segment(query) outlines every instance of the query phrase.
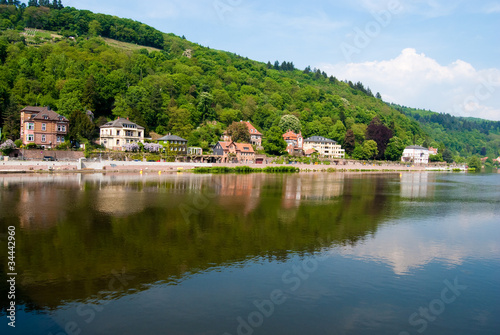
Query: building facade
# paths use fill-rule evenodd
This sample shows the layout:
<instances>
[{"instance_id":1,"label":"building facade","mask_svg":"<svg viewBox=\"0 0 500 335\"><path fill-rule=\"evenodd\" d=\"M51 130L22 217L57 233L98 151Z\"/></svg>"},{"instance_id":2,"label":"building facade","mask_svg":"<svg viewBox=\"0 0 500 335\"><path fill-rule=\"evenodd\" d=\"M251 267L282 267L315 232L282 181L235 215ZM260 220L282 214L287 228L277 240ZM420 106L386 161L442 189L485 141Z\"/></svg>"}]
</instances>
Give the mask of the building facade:
<instances>
[{"instance_id":1,"label":"building facade","mask_svg":"<svg viewBox=\"0 0 500 335\"><path fill-rule=\"evenodd\" d=\"M320 136L313 136L304 140L303 149L305 151L309 151L309 149L314 149L318 153L320 157L331 158L345 158L345 150L341 148L341 147L336 141Z\"/></svg>"},{"instance_id":2,"label":"building facade","mask_svg":"<svg viewBox=\"0 0 500 335\"><path fill-rule=\"evenodd\" d=\"M158 142L163 144L163 145L168 147L167 150L169 150L171 155L172 154L177 156L178 155L187 155L188 151L187 142L189 142L185 139L175 135L168 134L168 135L162 137L158 139Z\"/></svg>"},{"instance_id":3,"label":"building facade","mask_svg":"<svg viewBox=\"0 0 500 335\"><path fill-rule=\"evenodd\" d=\"M429 160L429 150L426 148L421 146L415 145L411 145L413 146L408 146L404 149L401 160L402 162L418 164L428 164Z\"/></svg>"},{"instance_id":4,"label":"building facade","mask_svg":"<svg viewBox=\"0 0 500 335\"><path fill-rule=\"evenodd\" d=\"M19 112L21 113L20 136L24 145L32 143L47 148L52 148L64 142L69 130L69 120L63 116L53 111L48 107L39 107L27 106Z\"/></svg>"},{"instance_id":5,"label":"building facade","mask_svg":"<svg viewBox=\"0 0 500 335\"><path fill-rule=\"evenodd\" d=\"M238 143L230 141L219 141L215 146L213 150L214 155L221 156L220 158L221 162L231 162L238 163L236 162L247 163L253 163L255 160L255 153L251 144L247 143Z\"/></svg>"},{"instance_id":6,"label":"building facade","mask_svg":"<svg viewBox=\"0 0 500 335\"><path fill-rule=\"evenodd\" d=\"M302 155L303 153L303 138L300 131L299 131L298 135L289 129L287 132L282 135L284 140L288 144L286 149L289 155Z\"/></svg>"},{"instance_id":7,"label":"building facade","mask_svg":"<svg viewBox=\"0 0 500 335\"><path fill-rule=\"evenodd\" d=\"M128 118L120 118L113 121L107 123L100 127L100 144L104 146L105 148L113 150L123 150L123 146L127 144L132 143L144 142L144 127L138 125L128 120Z\"/></svg>"}]
</instances>

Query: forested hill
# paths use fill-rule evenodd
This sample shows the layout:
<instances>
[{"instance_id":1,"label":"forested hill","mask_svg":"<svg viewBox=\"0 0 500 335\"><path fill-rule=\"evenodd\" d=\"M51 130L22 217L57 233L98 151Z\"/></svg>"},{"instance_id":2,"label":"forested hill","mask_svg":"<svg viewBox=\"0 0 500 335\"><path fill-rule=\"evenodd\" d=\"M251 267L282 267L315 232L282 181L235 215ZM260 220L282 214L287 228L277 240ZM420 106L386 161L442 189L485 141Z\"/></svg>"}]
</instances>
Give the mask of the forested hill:
<instances>
[{"instance_id":1,"label":"forested hill","mask_svg":"<svg viewBox=\"0 0 500 335\"><path fill-rule=\"evenodd\" d=\"M118 116L127 117L152 131L162 134L170 132L189 139L189 144L205 148L217 141L223 130L234 121L249 120L267 136L271 137L287 127L302 131L304 136L320 135L335 139L345 147L347 152L362 158L367 155L362 149L379 158L397 159L399 153L406 144L432 142L417 121L374 97L371 91L360 83L342 82L316 69L297 70L290 61L261 63L227 52L215 50L189 42L183 37L162 33L153 28L132 20L66 7L59 1L30 1L28 6L15 1L0 1L0 104L2 136L14 139L19 138L19 110L26 105L48 106L71 119L79 111L89 109L94 112L96 126ZM376 140L379 149L377 154L370 150L369 140ZM385 152L385 146L392 148L390 154ZM119 41L111 43L109 38Z\"/></svg>"},{"instance_id":2,"label":"forested hill","mask_svg":"<svg viewBox=\"0 0 500 335\"><path fill-rule=\"evenodd\" d=\"M492 157L494 158L499 156L500 148L500 121L492 121L468 117L458 117L447 114L438 113L426 110L417 109L393 104L389 104L394 108L411 118L419 122L426 133L436 142L448 148L454 152L460 153L464 156L469 156L475 154Z\"/></svg>"}]
</instances>

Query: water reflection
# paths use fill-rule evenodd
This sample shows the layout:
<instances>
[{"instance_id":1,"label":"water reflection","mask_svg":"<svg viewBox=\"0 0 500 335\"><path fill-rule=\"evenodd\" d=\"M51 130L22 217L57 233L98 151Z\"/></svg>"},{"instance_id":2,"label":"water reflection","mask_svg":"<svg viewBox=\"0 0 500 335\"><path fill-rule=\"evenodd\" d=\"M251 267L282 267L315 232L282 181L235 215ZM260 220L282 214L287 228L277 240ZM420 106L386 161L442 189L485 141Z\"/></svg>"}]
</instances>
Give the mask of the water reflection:
<instances>
[{"instance_id":1,"label":"water reflection","mask_svg":"<svg viewBox=\"0 0 500 335\"><path fill-rule=\"evenodd\" d=\"M366 277L366 264L386 264L396 276L411 276L433 263L455 268L473 259L499 259L499 243L491 237L499 232L495 220L499 213L498 185L487 179L463 179L469 177L432 174L342 174L338 173L218 175L164 174L121 174L0 176L0 214L2 234L10 224L18 227L17 263L22 272L19 278L20 301L36 310L61 310L81 303L118 301L123 309L131 309L131 296L144 302L153 301L175 313L177 307L160 300L160 292L171 294L174 286L184 286L194 281L200 283L201 294L206 294L206 287L227 288L234 284L234 276L248 276L253 286L268 288L267 279L257 279L263 266L279 280L289 263L323 251L342 265L349 260L361 261L363 265L345 272L339 265L324 268L324 285L319 293L308 291L307 301L334 294L328 288L342 278L348 284L350 276ZM110 282L116 282L118 274L127 275L127 285L110 286ZM245 298L246 289L231 287ZM357 309L360 315L374 312L364 308ZM210 282L213 275L226 284ZM179 297L179 305L186 299L184 295Z\"/></svg>"}]
</instances>

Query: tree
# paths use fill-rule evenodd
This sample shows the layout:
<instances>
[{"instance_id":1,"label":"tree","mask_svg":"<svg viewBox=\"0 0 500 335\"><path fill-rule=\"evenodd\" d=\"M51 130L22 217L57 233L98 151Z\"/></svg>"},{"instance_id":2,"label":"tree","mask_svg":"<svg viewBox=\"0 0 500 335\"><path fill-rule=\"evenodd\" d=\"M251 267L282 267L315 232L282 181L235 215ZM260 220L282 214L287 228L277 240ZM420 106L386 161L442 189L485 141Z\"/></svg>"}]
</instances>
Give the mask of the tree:
<instances>
[{"instance_id":1,"label":"tree","mask_svg":"<svg viewBox=\"0 0 500 335\"><path fill-rule=\"evenodd\" d=\"M478 156L474 155L475 156L470 157L467 161L468 168L477 172L480 172L482 167L481 160Z\"/></svg>"},{"instance_id":2,"label":"tree","mask_svg":"<svg viewBox=\"0 0 500 335\"><path fill-rule=\"evenodd\" d=\"M344 148L346 153L350 155L351 155L355 147L355 138L354 133L350 128L348 131L347 129L344 139Z\"/></svg>"},{"instance_id":3,"label":"tree","mask_svg":"<svg viewBox=\"0 0 500 335\"><path fill-rule=\"evenodd\" d=\"M98 20L92 20L88 25L88 34L93 37L99 36L100 35L102 31L102 27Z\"/></svg>"},{"instance_id":4,"label":"tree","mask_svg":"<svg viewBox=\"0 0 500 335\"><path fill-rule=\"evenodd\" d=\"M363 151L366 158L367 159L375 159L378 155L378 148L377 143L373 140L368 140L363 143Z\"/></svg>"},{"instance_id":5,"label":"tree","mask_svg":"<svg viewBox=\"0 0 500 335\"><path fill-rule=\"evenodd\" d=\"M245 143L249 143L250 141L250 135L249 130L246 124L242 122L233 122L226 130L227 135L231 136L232 141L236 142Z\"/></svg>"},{"instance_id":6,"label":"tree","mask_svg":"<svg viewBox=\"0 0 500 335\"><path fill-rule=\"evenodd\" d=\"M193 128L192 124L190 122L190 112L186 109L182 108L172 107L171 110L171 115L168 127L172 134L179 136L183 138L188 138Z\"/></svg>"},{"instance_id":7,"label":"tree","mask_svg":"<svg viewBox=\"0 0 500 335\"><path fill-rule=\"evenodd\" d=\"M352 154L353 158L363 160L374 159L377 155L378 154L377 143L373 140L368 140L363 143L363 145L357 145L354 150Z\"/></svg>"},{"instance_id":8,"label":"tree","mask_svg":"<svg viewBox=\"0 0 500 335\"><path fill-rule=\"evenodd\" d=\"M278 126L281 130L281 134L289 130L291 130L296 133L298 133L301 129L302 128L300 120L295 116L294 115L286 114L288 115L283 115L280 120Z\"/></svg>"},{"instance_id":9,"label":"tree","mask_svg":"<svg viewBox=\"0 0 500 335\"><path fill-rule=\"evenodd\" d=\"M444 149L442 153L442 157L444 161L446 161L448 163L452 163L453 161L453 159L451 151L448 149Z\"/></svg>"},{"instance_id":10,"label":"tree","mask_svg":"<svg viewBox=\"0 0 500 335\"><path fill-rule=\"evenodd\" d=\"M332 131L330 132L329 136L336 141L342 144L344 140L344 138L346 134L346 128L341 120L337 120L337 121L333 127Z\"/></svg>"},{"instance_id":11,"label":"tree","mask_svg":"<svg viewBox=\"0 0 500 335\"><path fill-rule=\"evenodd\" d=\"M287 143L284 141L281 130L278 126L272 126L266 134L266 136L263 141L263 146L266 153L273 155L283 155L286 151Z\"/></svg>"},{"instance_id":12,"label":"tree","mask_svg":"<svg viewBox=\"0 0 500 335\"><path fill-rule=\"evenodd\" d=\"M85 139L90 141L94 138L96 134L94 132L95 128L94 124L86 113L82 111L76 111L72 112L69 118L69 129L68 136L73 145L76 142L81 142Z\"/></svg>"},{"instance_id":13,"label":"tree","mask_svg":"<svg viewBox=\"0 0 500 335\"><path fill-rule=\"evenodd\" d=\"M395 136L390 139L386 149L385 152L385 159L392 161L397 161L401 160L402 154L404 150L406 145L405 144L399 137Z\"/></svg>"},{"instance_id":14,"label":"tree","mask_svg":"<svg viewBox=\"0 0 500 335\"><path fill-rule=\"evenodd\" d=\"M198 106L199 115L201 119L200 121L202 122L206 120L215 120L216 116L215 111L213 108L213 101L214 101L213 97L210 93L206 92L204 92L200 94Z\"/></svg>"},{"instance_id":15,"label":"tree","mask_svg":"<svg viewBox=\"0 0 500 335\"><path fill-rule=\"evenodd\" d=\"M393 135L392 131L387 127L376 117L374 117L368 126L366 132L366 139L375 141L377 145L378 153L376 159L383 159L386 148L389 141Z\"/></svg>"},{"instance_id":16,"label":"tree","mask_svg":"<svg viewBox=\"0 0 500 335\"><path fill-rule=\"evenodd\" d=\"M435 155L430 155L429 158L429 162L443 162L443 159L442 154L437 154Z\"/></svg>"}]
</instances>

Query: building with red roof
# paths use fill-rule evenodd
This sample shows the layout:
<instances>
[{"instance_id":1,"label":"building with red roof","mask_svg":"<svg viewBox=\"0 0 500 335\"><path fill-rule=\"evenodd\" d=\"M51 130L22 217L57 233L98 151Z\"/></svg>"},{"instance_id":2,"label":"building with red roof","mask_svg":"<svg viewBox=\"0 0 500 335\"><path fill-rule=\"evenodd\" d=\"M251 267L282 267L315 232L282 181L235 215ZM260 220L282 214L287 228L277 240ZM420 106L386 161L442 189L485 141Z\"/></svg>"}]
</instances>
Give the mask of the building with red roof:
<instances>
[{"instance_id":1,"label":"building with red roof","mask_svg":"<svg viewBox=\"0 0 500 335\"><path fill-rule=\"evenodd\" d=\"M214 147L213 151L215 156L221 156L221 162L231 162L238 163L236 162L247 163L253 163L255 159L255 153L251 144L247 143L238 143L231 141L219 141Z\"/></svg>"},{"instance_id":2,"label":"building with red roof","mask_svg":"<svg viewBox=\"0 0 500 335\"><path fill-rule=\"evenodd\" d=\"M287 144L287 149L286 147L287 152L291 155L301 155L303 152L303 138L300 130L298 134L294 133L290 128L287 132L282 135L284 140Z\"/></svg>"},{"instance_id":3,"label":"building with red roof","mask_svg":"<svg viewBox=\"0 0 500 335\"><path fill-rule=\"evenodd\" d=\"M27 106L20 111L21 115L20 119L20 136L24 145L32 143L43 147L50 148L54 147L64 142L69 130L69 120L65 117L53 111L48 107L39 107Z\"/></svg>"}]
</instances>

